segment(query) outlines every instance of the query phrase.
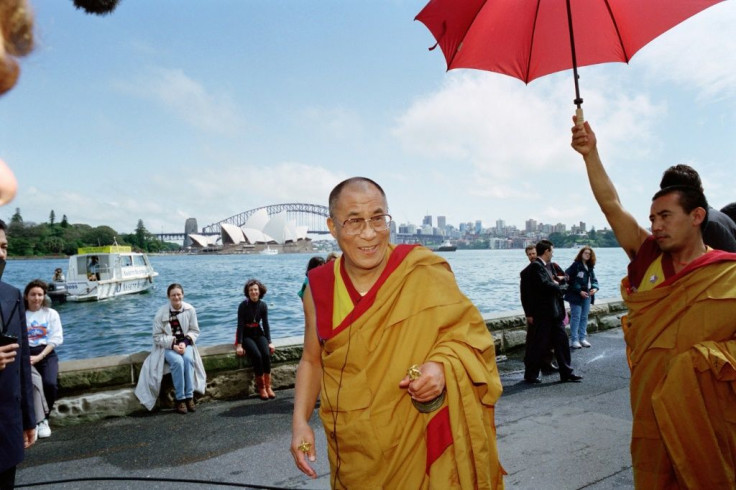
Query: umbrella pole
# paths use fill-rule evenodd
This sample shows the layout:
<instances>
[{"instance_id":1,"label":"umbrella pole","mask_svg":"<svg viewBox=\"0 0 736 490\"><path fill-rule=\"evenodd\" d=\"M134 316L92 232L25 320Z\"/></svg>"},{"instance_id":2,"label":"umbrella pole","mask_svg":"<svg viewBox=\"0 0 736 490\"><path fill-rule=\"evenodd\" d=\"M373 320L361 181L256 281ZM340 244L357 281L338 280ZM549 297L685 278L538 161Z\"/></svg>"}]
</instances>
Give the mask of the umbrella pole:
<instances>
[{"instance_id":1,"label":"umbrella pole","mask_svg":"<svg viewBox=\"0 0 736 490\"><path fill-rule=\"evenodd\" d=\"M570 0L566 0L568 23L571 46L571 50L573 70L575 90L576 97L573 102L577 106L576 113L576 125L582 126L584 122L584 118L582 106L583 100L580 96L579 85L578 81L579 77L577 70L577 65L573 26L572 15L571 11Z\"/></svg>"}]
</instances>

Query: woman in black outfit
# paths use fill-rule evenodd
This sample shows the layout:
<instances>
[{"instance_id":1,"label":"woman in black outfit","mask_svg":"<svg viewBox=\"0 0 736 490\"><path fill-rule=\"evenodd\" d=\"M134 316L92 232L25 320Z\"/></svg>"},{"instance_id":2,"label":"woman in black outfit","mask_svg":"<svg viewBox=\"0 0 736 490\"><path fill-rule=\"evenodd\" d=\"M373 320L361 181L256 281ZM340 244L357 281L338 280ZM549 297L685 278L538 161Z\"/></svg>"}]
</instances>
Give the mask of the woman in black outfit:
<instances>
[{"instance_id":1,"label":"woman in black outfit","mask_svg":"<svg viewBox=\"0 0 736 490\"><path fill-rule=\"evenodd\" d=\"M236 354L239 356L248 355L254 370L259 397L263 400L276 397L271 385L271 355L275 350L270 335L267 306L262 300L268 290L261 282L255 279L251 279L244 285L244 292L246 299L238 306L238 315L236 339Z\"/></svg>"}]
</instances>

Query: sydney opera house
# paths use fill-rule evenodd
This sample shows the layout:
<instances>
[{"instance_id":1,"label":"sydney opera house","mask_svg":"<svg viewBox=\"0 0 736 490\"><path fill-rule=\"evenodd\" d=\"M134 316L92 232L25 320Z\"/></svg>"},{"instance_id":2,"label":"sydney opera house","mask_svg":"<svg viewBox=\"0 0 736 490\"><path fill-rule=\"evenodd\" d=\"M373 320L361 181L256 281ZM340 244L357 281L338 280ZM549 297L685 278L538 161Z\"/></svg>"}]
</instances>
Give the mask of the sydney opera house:
<instances>
[{"instance_id":1,"label":"sydney opera house","mask_svg":"<svg viewBox=\"0 0 736 490\"><path fill-rule=\"evenodd\" d=\"M307 236L308 226L298 226L292 221L288 220L286 210L270 216L263 207L250 215L242 226L221 222L221 235L205 235L193 233L188 234L193 247L209 250L220 250L227 253L242 253L272 251L272 253L285 252L300 252L312 250L311 240Z\"/></svg>"}]
</instances>

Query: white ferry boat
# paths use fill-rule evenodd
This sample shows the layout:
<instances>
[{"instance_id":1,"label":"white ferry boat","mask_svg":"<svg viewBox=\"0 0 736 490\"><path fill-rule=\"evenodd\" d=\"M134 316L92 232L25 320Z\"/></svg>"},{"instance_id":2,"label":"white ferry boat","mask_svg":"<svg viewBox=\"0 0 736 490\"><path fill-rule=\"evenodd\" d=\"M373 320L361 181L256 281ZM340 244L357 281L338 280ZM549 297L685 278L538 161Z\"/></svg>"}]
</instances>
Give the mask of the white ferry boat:
<instances>
[{"instance_id":1,"label":"white ferry boat","mask_svg":"<svg viewBox=\"0 0 736 490\"><path fill-rule=\"evenodd\" d=\"M276 255L278 254L278 250L276 249L271 249L270 246L266 246L268 247L264 249L259 252L260 254L265 255Z\"/></svg>"},{"instance_id":2,"label":"white ferry boat","mask_svg":"<svg viewBox=\"0 0 736 490\"><path fill-rule=\"evenodd\" d=\"M111 246L79 248L77 254L70 257L66 277L62 281L54 280L49 285L48 295L55 301L73 301L77 302L102 300L118 296L143 292L153 287L153 280L158 274L153 269L147 256L142 253L133 252L130 246L111 245Z\"/></svg>"}]
</instances>

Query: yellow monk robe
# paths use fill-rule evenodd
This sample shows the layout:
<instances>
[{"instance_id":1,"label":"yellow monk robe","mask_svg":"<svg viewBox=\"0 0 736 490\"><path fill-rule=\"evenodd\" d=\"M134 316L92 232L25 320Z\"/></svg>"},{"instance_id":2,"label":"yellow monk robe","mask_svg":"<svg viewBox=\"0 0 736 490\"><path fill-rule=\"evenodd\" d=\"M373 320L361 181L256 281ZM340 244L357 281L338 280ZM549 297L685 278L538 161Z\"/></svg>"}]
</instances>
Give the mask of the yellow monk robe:
<instances>
[{"instance_id":1,"label":"yellow monk robe","mask_svg":"<svg viewBox=\"0 0 736 490\"><path fill-rule=\"evenodd\" d=\"M327 436L333 488L450 489L456 488L501 489L503 470L498 459L494 418L495 404L503 391L496 366L493 340L477 308L462 294L446 261L425 248L400 245L390 247L389 263L380 279L364 297L357 297L340 259L333 265L327 265L310 271L309 282L316 306L318 334L323 345L323 374L320 414ZM446 399L439 409L430 413L419 413L408 394L398 386L410 366L428 361L443 363L446 382ZM352 300L345 309L346 298Z\"/></svg>"},{"instance_id":2,"label":"yellow monk robe","mask_svg":"<svg viewBox=\"0 0 736 490\"><path fill-rule=\"evenodd\" d=\"M736 254L711 251L689 265L681 272L650 289L644 287L634 292L626 277L622 282L621 292L630 312L623 324L631 371L630 391L633 420L631 448L635 485L639 489L675 489L679 488L736 489L734 470L736 466L736 401L734 375L734 352L736 348ZM656 282L651 270L644 277L646 281Z\"/></svg>"}]
</instances>

